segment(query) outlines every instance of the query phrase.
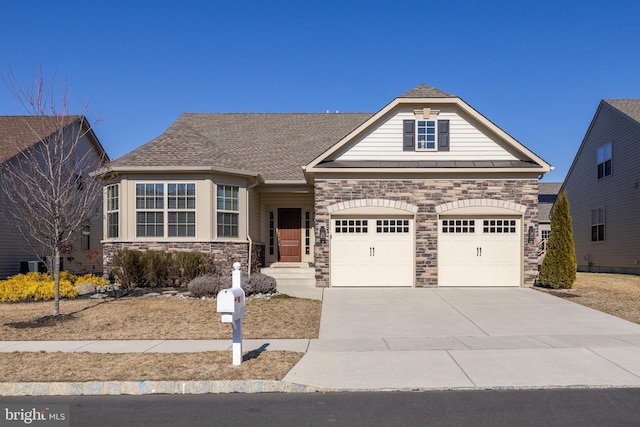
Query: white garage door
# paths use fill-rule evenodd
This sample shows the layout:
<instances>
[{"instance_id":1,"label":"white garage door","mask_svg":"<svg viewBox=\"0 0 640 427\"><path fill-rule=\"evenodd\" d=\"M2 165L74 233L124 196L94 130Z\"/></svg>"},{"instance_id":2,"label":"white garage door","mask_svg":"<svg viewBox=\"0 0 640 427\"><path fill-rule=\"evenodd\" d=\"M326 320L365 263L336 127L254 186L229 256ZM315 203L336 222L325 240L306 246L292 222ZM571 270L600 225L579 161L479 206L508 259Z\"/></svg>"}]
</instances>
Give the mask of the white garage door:
<instances>
[{"instance_id":1,"label":"white garage door","mask_svg":"<svg viewBox=\"0 0 640 427\"><path fill-rule=\"evenodd\" d=\"M438 241L438 286L521 286L522 259L521 219L516 217L462 217L448 218L444 217L439 220Z\"/></svg>"},{"instance_id":2,"label":"white garage door","mask_svg":"<svg viewBox=\"0 0 640 427\"><path fill-rule=\"evenodd\" d=\"M414 268L414 240L413 219L405 218L341 218L332 220L330 256L331 274L331 286L413 286Z\"/></svg>"}]
</instances>

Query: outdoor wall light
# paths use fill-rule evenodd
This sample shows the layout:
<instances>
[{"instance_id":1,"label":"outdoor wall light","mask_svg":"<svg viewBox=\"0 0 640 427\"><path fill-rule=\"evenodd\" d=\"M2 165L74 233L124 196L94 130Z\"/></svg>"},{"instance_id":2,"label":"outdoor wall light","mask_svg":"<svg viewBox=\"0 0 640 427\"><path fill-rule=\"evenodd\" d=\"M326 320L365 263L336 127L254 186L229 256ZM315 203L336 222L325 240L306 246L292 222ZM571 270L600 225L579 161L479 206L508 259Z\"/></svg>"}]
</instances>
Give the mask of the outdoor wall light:
<instances>
[{"instance_id":1,"label":"outdoor wall light","mask_svg":"<svg viewBox=\"0 0 640 427\"><path fill-rule=\"evenodd\" d=\"M322 244L326 243L326 229L324 225L323 224L320 228L319 235L321 245Z\"/></svg>"},{"instance_id":2,"label":"outdoor wall light","mask_svg":"<svg viewBox=\"0 0 640 427\"><path fill-rule=\"evenodd\" d=\"M533 226L529 226L528 231L528 242L531 243L534 241L535 237L535 227Z\"/></svg>"}]
</instances>

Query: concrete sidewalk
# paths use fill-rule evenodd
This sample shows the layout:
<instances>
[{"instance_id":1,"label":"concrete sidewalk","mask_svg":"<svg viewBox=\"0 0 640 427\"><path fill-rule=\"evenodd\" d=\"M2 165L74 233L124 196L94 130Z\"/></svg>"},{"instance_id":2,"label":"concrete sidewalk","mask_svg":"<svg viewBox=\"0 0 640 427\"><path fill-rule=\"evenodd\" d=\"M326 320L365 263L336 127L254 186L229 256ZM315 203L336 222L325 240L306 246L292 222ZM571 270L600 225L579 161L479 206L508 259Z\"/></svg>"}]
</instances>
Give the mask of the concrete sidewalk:
<instances>
[{"instance_id":1,"label":"concrete sidewalk","mask_svg":"<svg viewBox=\"0 0 640 427\"><path fill-rule=\"evenodd\" d=\"M78 393L112 394L119 393L184 392L185 387L193 392L387 390L589 387L640 387L640 325L633 323L530 289L511 288L403 289L381 288L369 289L324 289L322 315L319 338L308 340L243 340L243 351L262 350L286 350L306 353L281 382L198 382L187 385L181 382L83 384L76 386ZM86 351L99 353L128 352L194 352L232 349L230 340L79 341L38 341L28 342L0 341L0 352L21 351ZM46 385L33 385L26 393L49 389ZM73 392L73 385L63 385L60 393Z\"/></svg>"}]
</instances>

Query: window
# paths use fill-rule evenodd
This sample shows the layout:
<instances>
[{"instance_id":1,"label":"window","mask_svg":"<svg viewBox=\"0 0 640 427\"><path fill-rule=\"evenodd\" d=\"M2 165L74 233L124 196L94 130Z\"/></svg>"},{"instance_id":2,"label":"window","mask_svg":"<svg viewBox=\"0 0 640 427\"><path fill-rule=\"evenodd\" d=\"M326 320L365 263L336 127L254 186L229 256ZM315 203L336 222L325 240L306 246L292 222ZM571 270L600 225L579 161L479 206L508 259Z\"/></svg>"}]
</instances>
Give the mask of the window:
<instances>
[{"instance_id":1,"label":"window","mask_svg":"<svg viewBox=\"0 0 640 427\"><path fill-rule=\"evenodd\" d=\"M239 237L239 187L226 185L217 185L217 231L218 237Z\"/></svg>"},{"instance_id":2,"label":"window","mask_svg":"<svg viewBox=\"0 0 640 427\"><path fill-rule=\"evenodd\" d=\"M167 198L168 202L168 237L195 237L195 220L196 212L195 183L190 183L184 184L168 184Z\"/></svg>"},{"instance_id":3,"label":"window","mask_svg":"<svg viewBox=\"0 0 640 427\"><path fill-rule=\"evenodd\" d=\"M308 255L310 254L310 229L311 225L310 222L311 216L309 211L306 211L305 214L305 254Z\"/></svg>"},{"instance_id":4,"label":"window","mask_svg":"<svg viewBox=\"0 0 640 427\"><path fill-rule=\"evenodd\" d=\"M86 251L90 250L90 236L91 238L90 230L90 226L91 225L87 224L82 227L81 234L81 250Z\"/></svg>"},{"instance_id":5,"label":"window","mask_svg":"<svg viewBox=\"0 0 640 427\"><path fill-rule=\"evenodd\" d=\"M612 143L608 143L598 149L597 154L597 167L598 179L599 179L612 175Z\"/></svg>"},{"instance_id":6,"label":"window","mask_svg":"<svg viewBox=\"0 0 640 427\"><path fill-rule=\"evenodd\" d=\"M412 120L408 119L403 121L402 134L403 151L450 151L450 135L449 120L431 120L427 119L419 120Z\"/></svg>"},{"instance_id":7,"label":"window","mask_svg":"<svg viewBox=\"0 0 640 427\"><path fill-rule=\"evenodd\" d=\"M119 237L119 184L107 186L107 206L106 210L107 214L107 238L115 238Z\"/></svg>"},{"instance_id":8,"label":"window","mask_svg":"<svg viewBox=\"0 0 640 427\"><path fill-rule=\"evenodd\" d=\"M165 229L167 237L195 237L196 233L195 227L196 217L196 183L138 183L136 187L136 237L165 237Z\"/></svg>"},{"instance_id":9,"label":"window","mask_svg":"<svg viewBox=\"0 0 640 427\"><path fill-rule=\"evenodd\" d=\"M136 184L136 235L139 237L164 237L164 184L155 184L149 183L147 184Z\"/></svg>"},{"instance_id":10,"label":"window","mask_svg":"<svg viewBox=\"0 0 640 427\"><path fill-rule=\"evenodd\" d=\"M409 233L409 220L405 219L381 219L376 221L376 233Z\"/></svg>"},{"instance_id":11,"label":"window","mask_svg":"<svg viewBox=\"0 0 640 427\"><path fill-rule=\"evenodd\" d=\"M517 232L516 225L516 220L502 219L483 220L483 233L495 233L500 234L515 233Z\"/></svg>"},{"instance_id":12,"label":"window","mask_svg":"<svg viewBox=\"0 0 640 427\"><path fill-rule=\"evenodd\" d=\"M475 220L470 220L454 219L448 220L444 219L446 220L442 220L442 233L475 233Z\"/></svg>"},{"instance_id":13,"label":"window","mask_svg":"<svg viewBox=\"0 0 640 427\"><path fill-rule=\"evenodd\" d=\"M275 242L275 227L274 212L270 210L269 215L269 253L270 255L274 255Z\"/></svg>"},{"instance_id":14,"label":"window","mask_svg":"<svg viewBox=\"0 0 640 427\"><path fill-rule=\"evenodd\" d=\"M368 220L364 219L347 219L343 220L335 220L335 232L345 234L364 234L368 233Z\"/></svg>"},{"instance_id":15,"label":"window","mask_svg":"<svg viewBox=\"0 0 640 427\"><path fill-rule=\"evenodd\" d=\"M542 240L548 240L550 234L550 230L541 230L541 236Z\"/></svg>"},{"instance_id":16,"label":"window","mask_svg":"<svg viewBox=\"0 0 640 427\"><path fill-rule=\"evenodd\" d=\"M591 241L605 241L605 208L603 207L591 210Z\"/></svg>"},{"instance_id":17,"label":"window","mask_svg":"<svg viewBox=\"0 0 640 427\"><path fill-rule=\"evenodd\" d=\"M436 150L436 122L433 120L429 120L425 121L417 121L417 150Z\"/></svg>"}]
</instances>

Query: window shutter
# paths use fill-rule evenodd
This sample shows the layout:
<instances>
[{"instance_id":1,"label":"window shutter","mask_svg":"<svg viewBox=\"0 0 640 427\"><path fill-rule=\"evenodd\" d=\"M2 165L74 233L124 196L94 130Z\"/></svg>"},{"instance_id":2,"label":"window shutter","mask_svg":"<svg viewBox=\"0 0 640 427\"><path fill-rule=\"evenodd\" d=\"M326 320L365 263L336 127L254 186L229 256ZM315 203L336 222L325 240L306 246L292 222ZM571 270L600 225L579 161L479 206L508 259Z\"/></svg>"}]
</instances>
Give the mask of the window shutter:
<instances>
[{"instance_id":1,"label":"window shutter","mask_svg":"<svg viewBox=\"0 0 640 427\"><path fill-rule=\"evenodd\" d=\"M403 151L415 151L415 120L403 120Z\"/></svg>"},{"instance_id":2,"label":"window shutter","mask_svg":"<svg viewBox=\"0 0 640 427\"><path fill-rule=\"evenodd\" d=\"M449 143L449 120L438 120L438 151L449 151L450 144Z\"/></svg>"}]
</instances>

